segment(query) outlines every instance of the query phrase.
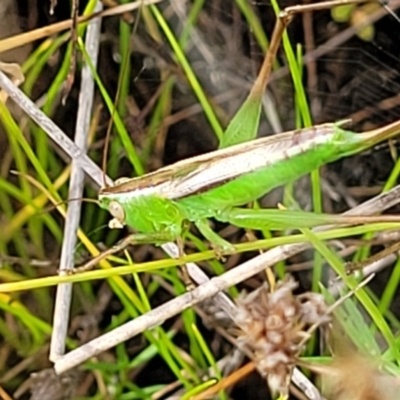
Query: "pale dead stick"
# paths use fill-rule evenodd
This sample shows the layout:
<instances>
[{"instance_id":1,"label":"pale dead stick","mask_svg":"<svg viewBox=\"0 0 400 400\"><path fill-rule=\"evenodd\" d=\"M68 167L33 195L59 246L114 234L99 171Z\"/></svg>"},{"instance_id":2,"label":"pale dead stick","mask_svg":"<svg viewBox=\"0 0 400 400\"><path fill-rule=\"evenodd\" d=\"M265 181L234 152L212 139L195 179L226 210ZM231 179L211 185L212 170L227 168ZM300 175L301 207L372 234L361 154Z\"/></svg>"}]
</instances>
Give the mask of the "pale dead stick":
<instances>
[{"instance_id":1,"label":"pale dead stick","mask_svg":"<svg viewBox=\"0 0 400 400\"><path fill-rule=\"evenodd\" d=\"M23 33L0 41L0 53L17 48L26 44L49 36L68 29L72 27L72 19L64 21ZM94 18L100 18L117 15L132 11L141 7L159 3L163 0L143 0L125 4L110 8L104 11L85 16L80 16L78 19L78 24L87 22Z\"/></svg>"},{"instance_id":2,"label":"pale dead stick","mask_svg":"<svg viewBox=\"0 0 400 400\"><path fill-rule=\"evenodd\" d=\"M49 356L50 361L55 361L65 353L65 345L68 331L71 301L72 297L72 283L66 283L57 285L56 296L53 315L53 325ZM94 90L94 80L91 72L89 66L85 64L82 69L81 76L81 85L78 103L78 109L74 141L79 148L86 153L92 110ZM66 215L64 230L64 237L61 252L59 269L61 276L74 268L74 251L76 244L81 212L81 200L69 203ZM96 18L88 24L85 40L85 46L92 63L96 68L100 43L101 25L101 18ZM81 199L83 190L85 174L76 161L72 160L68 199ZM102 2L98 0L94 11L102 11Z\"/></svg>"}]
</instances>

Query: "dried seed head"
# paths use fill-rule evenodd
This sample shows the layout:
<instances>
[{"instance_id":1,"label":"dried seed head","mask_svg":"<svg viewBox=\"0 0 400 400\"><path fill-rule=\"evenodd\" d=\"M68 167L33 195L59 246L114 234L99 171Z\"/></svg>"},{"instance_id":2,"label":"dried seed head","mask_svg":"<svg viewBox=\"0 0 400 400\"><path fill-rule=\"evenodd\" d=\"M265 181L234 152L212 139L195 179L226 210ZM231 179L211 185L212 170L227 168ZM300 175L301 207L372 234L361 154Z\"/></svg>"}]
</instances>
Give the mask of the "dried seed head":
<instances>
[{"instance_id":1,"label":"dried seed head","mask_svg":"<svg viewBox=\"0 0 400 400\"><path fill-rule=\"evenodd\" d=\"M270 388L272 392L287 395L291 374L297 358L302 349L303 340L306 334L305 330L310 324L328 322L326 311L327 307L322 296L312 293L295 296L292 291L298 286L292 277L287 277L286 279L278 283L274 292L270 293L267 284L249 294L243 294L237 299L238 313L235 321L241 331L238 337L239 345L244 345L251 350L259 372L266 377Z\"/></svg>"}]
</instances>

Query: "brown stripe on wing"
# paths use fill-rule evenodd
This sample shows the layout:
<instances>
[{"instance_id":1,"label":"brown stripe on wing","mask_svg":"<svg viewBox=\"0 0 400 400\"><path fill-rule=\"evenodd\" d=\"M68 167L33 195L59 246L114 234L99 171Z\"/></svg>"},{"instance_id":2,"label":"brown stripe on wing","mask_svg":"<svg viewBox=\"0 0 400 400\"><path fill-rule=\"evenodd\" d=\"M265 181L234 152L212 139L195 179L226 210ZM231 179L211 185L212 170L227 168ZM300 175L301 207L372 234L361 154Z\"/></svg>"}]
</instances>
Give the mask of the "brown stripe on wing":
<instances>
[{"instance_id":1,"label":"brown stripe on wing","mask_svg":"<svg viewBox=\"0 0 400 400\"><path fill-rule=\"evenodd\" d=\"M127 193L133 191L156 186L172 179L176 179L180 176L189 174L192 171L198 167L198 163L193 163L182 170L182 168L179 169L173 168L175 164L144 175L139 177L132 178L115 186L107 187L100 189L99 194L103 195L119 193Z\"/></svg>"}]
</instances>

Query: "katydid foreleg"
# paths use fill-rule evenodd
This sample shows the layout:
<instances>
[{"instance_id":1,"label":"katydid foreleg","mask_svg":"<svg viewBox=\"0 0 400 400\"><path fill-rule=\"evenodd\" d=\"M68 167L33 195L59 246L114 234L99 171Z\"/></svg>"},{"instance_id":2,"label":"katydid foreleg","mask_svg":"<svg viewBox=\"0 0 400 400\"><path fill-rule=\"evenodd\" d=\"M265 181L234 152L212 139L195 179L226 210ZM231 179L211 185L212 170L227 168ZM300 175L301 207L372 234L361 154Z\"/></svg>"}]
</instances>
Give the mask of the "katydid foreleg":
<instances>
[{"instance_id":1,"label":"katydid foreleg","mask_svg":"<svg viewBox=\"0 0 400 400\"><path fill-rule=\"evenodd\" d=\"M117 253L125 249L130 245L145 244L154 244L161 243L159 244L170 242L175 240L176 238L171 236L171 232L167 231L163 231L161 232L156 232L144 234L142 233L137 233L131 234L127 236L121 240L112 247L106 250L105 250L85 264L72 270L71 273L79 273L93 269L99 262L107 257Z\"/></svg>"}]
</instances>

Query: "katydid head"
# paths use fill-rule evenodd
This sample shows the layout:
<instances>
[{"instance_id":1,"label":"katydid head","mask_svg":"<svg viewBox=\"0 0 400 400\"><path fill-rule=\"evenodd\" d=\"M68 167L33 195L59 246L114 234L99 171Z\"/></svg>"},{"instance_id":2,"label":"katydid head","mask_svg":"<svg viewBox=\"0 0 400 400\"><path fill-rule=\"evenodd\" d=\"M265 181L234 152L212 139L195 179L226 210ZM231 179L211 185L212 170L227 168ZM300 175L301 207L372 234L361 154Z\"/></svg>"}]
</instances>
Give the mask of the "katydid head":
<instances>
[{"instance_id":1,"label":"katydid head","mask_svg":"<svg viewBox=\"0 0 400 400\"><path fill-rule=\"evenodd\" d=\"M104 209L108 211L112 215L113 219L109 221L109 227L112 229L122 229L125 224L125 212L123 207L119 201L110 197L106 195L102 195L102 191L108 188L100 189L99 196L99 206Z\"/></svg>"},{"instance_id":2,"label":"katydid head","mask_svg":"<svg viewBox=\"0 0 400 400\"><path fill-rule=\"evenodd\" d=\"M124 207L125 203L129 202L129 199L135 192L134 188L131 188L131 182L141 178L133 178L123 177L117 179L112 186L106 186L100 189L98 199L100 207L108 211L112 215L113 219L109 221L109 227L112 229L122 229L126 224L126 212ZM137 196L141 196L138 192Z\"/></svg>"},{"instance_id":3,"label":"katydid head","mask_svg":"<svg viewBox=\"0 0 400 400\"><path fill-rule=\"evenodd\" d=\"M109 194L110 186L106 186L101 188L99 192L99 198L98 202L101 208L108 210L111 215L112 215L113 219L109 221L109 227L112 229L121 229L125 224L125 211L121 203L117 198L117 195L111 196ZM116 180L113 187L114 188L130 180L132 178L123 177Z\"/></svg>"}]
</instances>

